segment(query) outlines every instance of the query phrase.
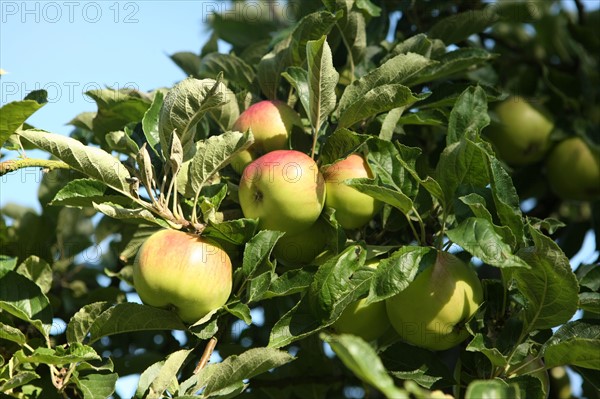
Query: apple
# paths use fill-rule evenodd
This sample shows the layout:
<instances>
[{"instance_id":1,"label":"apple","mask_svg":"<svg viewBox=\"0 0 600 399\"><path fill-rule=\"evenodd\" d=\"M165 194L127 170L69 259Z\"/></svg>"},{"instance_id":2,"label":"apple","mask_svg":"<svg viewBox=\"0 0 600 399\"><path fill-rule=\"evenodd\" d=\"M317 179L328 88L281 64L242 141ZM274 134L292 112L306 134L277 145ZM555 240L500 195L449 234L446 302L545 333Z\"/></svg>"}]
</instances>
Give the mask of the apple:
<instances>
[{"instance_id":1,"label":"apple","mask_svg":"<svg viewBox=\"0 0 600 399\"><path fill-rule=\"evenodd\" d=\"M341 315L334 323L331 327L338 333L352 334L360 337L367 341L372 341L382 336L390 327L390 323L387 315L385 301L376 302L368 305L365 304L367 298L363 298L348 305L344 310ZM376 269L380 261L368 262L367 266Z\"/></svg>"},{"instance_id":2,"label":"apple","mask_svg":"<svg viewBox=\"0 0 600 399\"><path fill-rule=\"evenodd\" d=\"M275 230L293 234L306 230L316 222L324 206L326 190L323 178L314 160L305 154L294 150L277 150L268 153L252 162L245 168L240 181L239 190L239 199L243 214L247 218L258 219L260 229Z\"/></svg>"},{"instance_id":3,"label":"apple","mask_svg":"<svg viewBox=\"0 0 600 399\"><path fill-rule=\"evenodd\" d=\"M285 103L277 100L271 101L265 100L252 105L241 114L233 125L233 130L243 132L251 129L255 141L250 148L241 152L233 158L231 163L234 170L241 174L246 166L253 160L268 152L276 150L280 150L288 148L288 141L292 130L294 126L302 127L302 123L299 115L290 107Z\"/></svg>"},{"instance_id":4,"label":"apple","mask_svg":"<svg viewBox=\"0 0 600 399\"><path fill-rule=\"evenodd\" d=\"M572 137L558 143L550 153L546 161L546 173L551 187L556 194L563 199L586 200L591 200L600 197L600 155L597 151L595 154L589 146L580 137Z\"/></svg>"},{"instance_id":5,"label":"apple","mask_svg":"<svg viewBox=\"0 0 600 399\"><path fill-rule=\"evenodd\" d=\"M382 206L381 202L366 194L362 193L354 188L345 184L343 180L355 178L373 178L373 174L369 166L363 156L358 154L351 154L350 156L331 165L324 169L323 174L326 184L327 195L325 205L336 210L335 215L337 220L344 229L353 229L361 227L370 221L380 210Z\"/></svg>"},{"instance_id":6,"label":"apple","mask_svg":"<svg viewBox=\"0 0 600 399\"><path fill-rule=\"evenodd\" d=\"M452 254L445 252L438 252L435 263L422 270L408 286L398 294L386 300L387 314L393 327L402 339L411 344L428 349L437 350L444 350L456 346L467 338L468 333L463 325L476 311L482 302L483 296L481 283L476 274L471 268Z\"/></svg>"},{"instance_id":7,"label":"apple","mask_svg":"<svg viewBox=\"0 0 600 399\"><path fill-rule=\"evenodd\" d=\"M273 250L273 254L278 261L284 265L289 266L300 266L307 265L317 257L325 248L328 238L329 229L327 223L320 218L316 222L307 229L295 234L287 233L279 239Z\"/></svg>"},{"instance_id":8,"label":"apple","mask_svg":"<svg viewBox=\"0 0 600 399\"><path fill-rule=\"evenodd\" d=\"M545 112L529 103L524 98L517 96L512 96L499 104L494 110L498 120L493 122L486 130L486 134L494 145L499 157L509 164L514 165L526 165L541 161L550 146L549 136L554 126L551 118L547 116Z\"/></svg>"},{"instance_id":9,"label":"apple","mask_svg":"<svg viewBox=\"0 0 600 399\"><path fill-rule=\"evenodd\" d=\"M196 235L174 230L160 230L149 237L142 245L135 259L133 267L133 280L134 286L144 304L160 308L173 309L184 322L191 323L195 322L209 313L225 304L232 290L232 266L229 256L217 244Z\"/></svg>"}]
</instances>

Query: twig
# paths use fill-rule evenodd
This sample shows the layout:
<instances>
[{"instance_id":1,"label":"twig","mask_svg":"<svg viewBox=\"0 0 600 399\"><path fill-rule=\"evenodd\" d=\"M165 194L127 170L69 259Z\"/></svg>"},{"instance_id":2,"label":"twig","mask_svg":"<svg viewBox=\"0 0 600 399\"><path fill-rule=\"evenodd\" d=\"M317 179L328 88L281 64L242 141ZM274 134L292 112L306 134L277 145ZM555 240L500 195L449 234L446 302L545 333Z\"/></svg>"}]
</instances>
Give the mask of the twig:
<instances>
[{"instance_id":1,"label":"twig","mask_svg":"<svg viewBox=\"0 0 600 399\"><path fill-rule=\"evenodd\" d=\"M62 161L55 160L51 160L35 159L26 158L24 159L9 160L0 162L0 177L8 173L15 171L19 169L30 167L40 167L48 170L61 169L72 169L68 164Z\"/></svg>"},{"instance_id":2,"label":"twig","mask_svg":"<svg viewBox=\"0 0 600 399\"><path fill-rule=\"evenodd\" d=\"M202 356L199 361L193 373L193 374L197 374L205 367L209 360L216 346L217 342L217 338L213 336L209 341L206 346Z\"/></svg>"}]
</instances>

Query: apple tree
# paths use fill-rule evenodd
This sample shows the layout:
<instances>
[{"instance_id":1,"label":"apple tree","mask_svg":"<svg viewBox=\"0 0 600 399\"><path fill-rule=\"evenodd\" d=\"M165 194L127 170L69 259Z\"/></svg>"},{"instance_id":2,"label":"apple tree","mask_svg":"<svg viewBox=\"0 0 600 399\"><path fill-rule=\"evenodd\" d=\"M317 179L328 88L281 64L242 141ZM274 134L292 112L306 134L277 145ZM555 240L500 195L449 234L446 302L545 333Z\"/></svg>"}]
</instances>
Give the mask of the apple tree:
<instances>
[{"instance_id":1,"label":"apple tree","mask_svg":"<svg viewBox=\"0 0 600 399\"><path fill-rule=\"evenodd\" d=\"M34 167L44 170L39 190L40 214L12 203L0 210L0 391L5 398L116 398L115 384L121 376L139 375L135 397L166 398L533 398L600 397L600 268L597 262L600 215L600 44L597 33L600 12L582 1L461 1L327 0L305 2L232 2L232 10L210 16L211 36L198 52L180 52L170 57L189 76L172 87L143 91L101 89L87 92L98 110L73 116L70 138L27 124L28 117L47 103L42 89L1 107L0 140L3 150L0 175ZM31 159L28 150L43 149L50 156ZM260 10L259 17L248 19L244 6ZM67 324L65 329L52 328L57 319ZM589 257L570 261L582 249ZM226 42L228 52L217 51Z\"/></svg>"}]
</instances>

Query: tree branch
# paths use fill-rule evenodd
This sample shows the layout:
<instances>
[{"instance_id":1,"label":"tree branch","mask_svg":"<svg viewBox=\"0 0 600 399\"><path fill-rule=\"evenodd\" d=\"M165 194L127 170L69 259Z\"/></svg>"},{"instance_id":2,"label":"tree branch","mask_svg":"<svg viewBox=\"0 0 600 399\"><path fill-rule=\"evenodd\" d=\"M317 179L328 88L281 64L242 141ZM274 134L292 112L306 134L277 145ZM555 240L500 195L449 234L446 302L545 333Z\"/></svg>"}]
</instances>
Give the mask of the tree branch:
<instances>
[{"instance_id":1,"label":"tree branch","mask_svg":"<svg viewBox=\"0 0 600 399\"><path fill-rule=\"evenodd\" d=\"M72 169L68 164L62 161L54 160L50 160L34 159L27 158L21 159L11 160L0 162L0 176L4 175L22 168L33 167L40 167L48 170L61 169Z\"/></svg>"}]
</instances>

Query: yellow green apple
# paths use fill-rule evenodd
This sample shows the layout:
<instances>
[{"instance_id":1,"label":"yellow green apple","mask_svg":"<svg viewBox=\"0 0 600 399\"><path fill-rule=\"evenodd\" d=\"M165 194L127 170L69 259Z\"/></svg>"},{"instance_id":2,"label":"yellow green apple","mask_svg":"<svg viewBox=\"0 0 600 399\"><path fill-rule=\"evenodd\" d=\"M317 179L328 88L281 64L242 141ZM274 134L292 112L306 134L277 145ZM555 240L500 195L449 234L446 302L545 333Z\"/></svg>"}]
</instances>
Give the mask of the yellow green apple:
<instances>
[{"instance_id":1,"label":"yellow green apple","mask_svg":"<svg viewBox=\"0 0 600 399\"><path fill-rule=\"evenodd\" d=\"M348 305L332 326L335 331L339 333L352 334L360 337L367 341L372 341L382 336L390 327L390 323L387 315L385 301L376 302L366 305L366 298L362 298ZM377 268L379 260L367 263L368 267Z\"/></svg>"},{"instance_id":2,"label":"yellow green apple","mask_svg":"<svg viewBox=\"0 0 600 399\"><path fill-rule=\"evenodd\" d=\"M182 320L188 323L196 322L209 313L225 304L232 290L232 266L229 256L215 243L196 235L174 230L160 230L149 237L140 248L133 264L133 284L140 298L146 305L174 310Z\"/></svg>"},{"instance_id":3,"label":"yellow green apple","mask_svg":"<svg viewBox=\"0 0 600 399\"><path fill-rule=\"evenodd\" d=\"M286 103L276 100L273 101L265 100L252 105L243 112L241 114L234 124L233 130L243 132L251 130L255 140L251 147L237 154L232 160L231 165L241 175L246 166L255 159L268 152L278 150L287 149L290 135L294 126L302 127L302 123L299 115L290 107Z\"/></svg>"},{"instance_id":4,"label":"yellow green apple","mask_svg":"<svg viewBox=\"0 0 600 399\"><path fill-rule=\"evenodd\" d=\"M324 206L326 190L323 178L314 160L305 154L295 150L277 150L268 153L252 162L244 169L239 186L239 199L243 214L247 218L259 219L259 228L295 234L306 230L316 222Z\"/></svg>"},{"instance_id":5,"label":"yellow green apple","mask_svg":"<svg viewBox=\"0 0 600 399\"><path fill-rule=\"evenodd\" d=\"M359 154L352 154L344 159L334 163L323 170L323 174L327 188L326 206L336 209L335 215L337 220L344 229L353 229L361 227L367 223L378 213L382 206L381 202L366 194L362 193L354 188L345 184L344 180L355 178L373 178L373 174L369 166L363 156Z\"/></svg>"},{"instance_id":6,"label":"yellow green apple","mask_svg":"<svg viewBox=\"0 0 600 399\"><path fill-rule=\"evenodd\" d=\"M554 125L550 117L539 107L533 105L524 98L519 96L512 96L500 103L494 110L497 117L485 131L496 150L499 158L512 165L526 165L540 161L548 150L550 145L549 137Z\"/></svg>"},{"instance_id":7,"label":"yellow green apple","mask_svg":"<svg viewBox=\"0 0 600 399\"><path fill-rule=\"evenodd\" d=\"M546 169L547 177L551 187L556 194L563 199L584 200L591 200L596 198L600 198L600 153L593 151L580 137L573 137L562 141L555 146L547 158L546 163Z\"/></svg>"},{"instance_id":8,"label":"yellow green apple","mask_svg":"<svg viewBox=\"0 0 600 399\"><path fill-rule=\"evenodd\" d=\"M483 298L482 287L477 275L470 267L455 256L450 253L439 251L435 263L422 270L408 286L398 294L386 300L387 313L391 324L401 338L407 342L420 347L435 350L444 350L456 346L467 338L468 333L463 324L470 319L482 302Z\"/></svg>"}]
</instances>

